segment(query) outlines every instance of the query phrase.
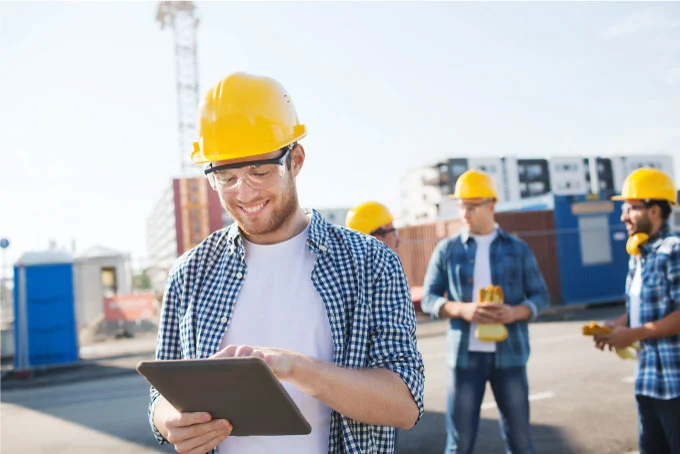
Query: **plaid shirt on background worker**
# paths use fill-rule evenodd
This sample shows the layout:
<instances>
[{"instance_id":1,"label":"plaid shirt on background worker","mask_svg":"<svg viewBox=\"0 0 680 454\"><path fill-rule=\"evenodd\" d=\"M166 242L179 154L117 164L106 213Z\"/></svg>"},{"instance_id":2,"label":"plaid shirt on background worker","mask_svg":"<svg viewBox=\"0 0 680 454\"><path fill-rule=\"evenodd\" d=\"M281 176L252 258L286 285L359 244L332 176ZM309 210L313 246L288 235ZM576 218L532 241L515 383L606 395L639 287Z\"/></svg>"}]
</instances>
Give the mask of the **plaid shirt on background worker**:
<instances>
[{"instance_id":1,"label":"plaid shirt on background worker","mask_svg":"<svg viewBox=\"0 0 680 454\"><path fill-rule=\"evenodd\" d=\"M639 259L641 266L642 285L640 297L640 320L641 324L660 320L680 308L680 237L670 232L669 225L665 224L645 245L640 247L640 256L631 256L629 263L629 271L626 282L626 294L628 295ZM680 334L669 337L650 339L640 341L640 351L638 355L639 367L635 385L635 394L665 400L680 397ZM630 315L630 305L627 297L627 310Z\"/></svg>"},{"instance_id":2,"label":"plaid shirt on background worker","mask_svg":"<svg viewBox=\"0 0 680 454\"><path fill-rule=\"evenodd\" d=\"M333 364L351 369L383 367L401 376L423 416L424 366L416 344L416 321L408 286L399 257L377 240L329 223L313 209L307 246L317 259L311 278L327 309L334 347ZM159 331L156 359L163 360L207 358L216 353L231 320L238 294L246 275L245 248L236 223L215 233L179 258L172 271L166 287ZM395 428L363 424L332 411L328 453L390 453L394 451ZM158 443L166 442L153 424L153 413L159 394L152 386L150 394L149 420Z\"/></svg>"}]
</instances>

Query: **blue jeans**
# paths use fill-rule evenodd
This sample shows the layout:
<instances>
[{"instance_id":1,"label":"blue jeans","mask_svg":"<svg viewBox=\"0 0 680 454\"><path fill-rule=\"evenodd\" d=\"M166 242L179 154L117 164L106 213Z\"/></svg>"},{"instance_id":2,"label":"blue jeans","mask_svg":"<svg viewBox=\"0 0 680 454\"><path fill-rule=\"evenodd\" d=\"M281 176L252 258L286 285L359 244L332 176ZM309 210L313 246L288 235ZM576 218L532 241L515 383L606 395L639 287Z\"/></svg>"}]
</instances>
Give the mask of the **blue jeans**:
<instances>
[{"instance_id":1,"label":"blue jeans","mask_svg":"<svg viewBox=\"0 0 680 454\"><path fill-rule=\"evenodd\" d=\"M528 396L528 381L525 367L495 368L495 353L470 352L468 368L457 368L449 371L447 417L446 421L447 437L446 454L468 454L473 452L478 430L481 406L487 381L490 382L500 415L499 421L502 436L505 443L507 453L521 454L534 452L530 434L530 414Z\"/></svg>"},{"instance_id":2,"label":"blue jeans","mask_svg":"<svg viewBox=\"0 0 680 454\"><path fill-rule=\"evenodd\" d=\"M637 395L639 438L640 454L680 454L680 397L674 399L664 400Z\"/></svg>"}]
</instances>

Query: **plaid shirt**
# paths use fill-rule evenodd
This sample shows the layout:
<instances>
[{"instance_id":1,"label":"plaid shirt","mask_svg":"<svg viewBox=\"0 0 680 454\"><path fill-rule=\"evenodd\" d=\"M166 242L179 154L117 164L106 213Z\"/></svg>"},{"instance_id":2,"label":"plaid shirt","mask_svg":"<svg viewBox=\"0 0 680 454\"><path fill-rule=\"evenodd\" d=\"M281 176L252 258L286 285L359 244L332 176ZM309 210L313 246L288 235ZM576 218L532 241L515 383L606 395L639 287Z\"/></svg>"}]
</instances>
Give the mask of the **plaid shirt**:
<instances>
[{"instance_id":1,"label":"plaid shirt","mask_svg":"<svg viewBox=\"0 0 680 454\"><path fill-rule=\"evenodd\" d=\"M640 248L641 256L631 256L626 284L626 294L628 295L636 268L639 260L642 267L641 271L642 283L640 299L640 324L657 321L680 309L680 237L670 232L667 224L645 245ZM635 386L635 394L665 400L680 397L680 334L668 337L640 341L639 366ZM630 320L630 303L627 297L627 308Z\"/></svg>"},{"instance_id":2,"label":"plaid shirt","mask_svg":"<svg viewBox=\"0 0 680 454\"><path fill-rule=\"evenodd\" d=\"M326 222L317 211L312 211L308 247L317 258L311 278L327 309L334 347L333 364L351 369L385 368L399 375L409 389L422 416L423 411L424 369L422 358L417 349L415 315L406 278L397 255L376 239ZM222 338L229 326L237 298L246 274L245 248L236 223L216 232L178 259L172 271L166 287L159 328L156 358L161 360L207 358L218 351ZM364 424L332 411L330 424L329 453L393 453L395 444L395 428ZM149 420L156 439L161 443L166 442L153 424L153 412L160 394L151 386L149 410Z\"/></svg>"},{"instance_id":3,"label":"plaid shirt","mask_svg":"<svg viewBox=\"0 0 680 454\"><path fill-rule=\"evenodd\" d=\"M533 320L550 304L546 285L533 254L525 242L505 232L497 226L497 236L490 246L490 260L492 283L502 287L506 304L514 305L525 304L531 311ZM461 302L472 302L473 282L476 248L476 242L465 230L460 235L440 241L433 252L424 281L423 311L437 318L441 307L449 300ZM496 343L495 365L500 368L522 366L526 365L530 353L528 327L528 321L518 321L506 326L508 333L507 341ZM470 323L460 318L450 320L447 336L447 363L449 367L467 367Z\"/></svg>"}]
</instances>

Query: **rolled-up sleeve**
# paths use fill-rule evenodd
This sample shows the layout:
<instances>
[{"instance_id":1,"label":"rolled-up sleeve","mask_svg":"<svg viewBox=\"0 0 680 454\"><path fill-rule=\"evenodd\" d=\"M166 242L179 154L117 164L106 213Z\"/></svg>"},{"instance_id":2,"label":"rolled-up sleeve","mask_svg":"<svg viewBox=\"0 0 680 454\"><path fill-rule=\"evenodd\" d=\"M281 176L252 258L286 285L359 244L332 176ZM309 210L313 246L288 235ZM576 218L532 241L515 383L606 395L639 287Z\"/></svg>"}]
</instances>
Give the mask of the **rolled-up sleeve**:
<instances>
[{"instance_id":1,"label":"rolled-up sleeve","mask_svg":"<svg viewBox=\"0 0 680 454\"><path fill-rule=\"evenodd\" d=\"M403 380L410 392L419 410L419 421L424 412L424 366L422 357L417 347L415 310L410 296L410 290L400 260L392 251L384 251L376 256L375 280L372 286L373 297L372 301L374 320L369 347L367 362L369 367L380 367L393 371Z\"/></svg>"},{"instance_id":2,"label":"rolled-up sleeve","mask_svg":"<svg viewBox=\"0 0 680 454\"><path fill-rule=\"evenodd\" d=\"M441 308L448 300L445 296L448 286L446 268L446 253L450 240L446 239L439 242L432 253L427 269L423 285L423 298L421 304L423 312L430 314L432 318L439 318L439 313Z\"/></svg>"},{"instance_id":3,"label":"rolled-up sleeve","mask_svg":"<svg viewBox=\"0 0 680 454\"><path fill-rule=\"evenodd\" d=\"M177 311L177 306L180 295L180 285L182 272L180 267L176 267L172 270L165 289L161 311L155 358L158 360L164 360L181 359L181 347L180 340L179 319ZM148 418L154 436L160 445L168 442L159 432L154 423L154 412L159 400L160 394L152 385L150 388L150 400L148 410Z\"/></svg>"},{"instance_id":4,"label":"rolled-up sleeve","mask_svg":"<svg viewBox=\"0 0 680 454\"><path fill-rule=\"evenodd\" d=\"M666 273L669 285L670 302L670 306L669 308L671 311L680 310L680 243L674 243L668 256Z\"/></svg>"},{"instance_id":5,"label":"rolled-up sleeve","mask_svg":"<svg viewBox=\"0 0 680 454\"><path fill-rule=\"evenodd\" d=\"M535 320L541 313L548 308L550 303L548 289L535 257L528 245L524 244L524 249L522 265L523 265L524 286L525 300L521 302L531 310L531 321Z\"/></svg>"}]
</instances>

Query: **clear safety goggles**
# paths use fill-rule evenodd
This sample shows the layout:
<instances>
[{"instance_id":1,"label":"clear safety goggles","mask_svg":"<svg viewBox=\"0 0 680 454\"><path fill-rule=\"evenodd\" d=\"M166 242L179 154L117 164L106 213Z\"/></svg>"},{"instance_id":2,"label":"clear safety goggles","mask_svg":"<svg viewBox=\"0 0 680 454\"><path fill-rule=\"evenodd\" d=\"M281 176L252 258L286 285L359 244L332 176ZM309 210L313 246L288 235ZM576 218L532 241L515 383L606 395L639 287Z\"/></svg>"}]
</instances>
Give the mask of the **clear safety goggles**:
<instances>
[{"instance_id":1,"label":"clear safety goggles","mask_svg":"<svg viewBox=\"0 0 680 454\"><path fill-rule=\"evenodd\" d=\"M208 178L212 188L215 190L223 192L237 192L244 181L250 188L257 190L265 189L274 185L286 174L286 158L295 145L295 143L285 147L283 154L276 158L215 166L211 163L205 168L204 173Z\"/></svg>"},{"instance_id":2,"label":"clear safety goggles","mask_svg":"<svg viewBox=\"0 0 680 454\"><path fill-rule=\"evenodd\" d=\"M398 237L398 232L396 228L392 227L393 228L379 228L369 233L374 236L379 236L383 237L391 233L395 233L393 234Z\"/></svg>"},{"instance_id":3,"label":"clear safety goggles","mask_svg":"<svg viewBox=\"0 0 680 454\"><path fill-rule=\"evenodd\" d=\"M626 202L622 204L621 209L622 213L627 215L628 214L632 211L640 211L648 208L648 204L644 202L640 204L631 204Z\"/></svg>"},{"instance_id":4,"label":"clear safety goggles","mask_svg":"<svg viewBox=\"0 0 680 454\"><path fill-rule=\"evenodd\" d=\"M492 202L492 200L485 200L481 202L477 203L465 203L459 200L457 203L457 205L460 211L464 211L472 214L478 211L481 207L486 205Z\"/></svg>"}]
</instances>

